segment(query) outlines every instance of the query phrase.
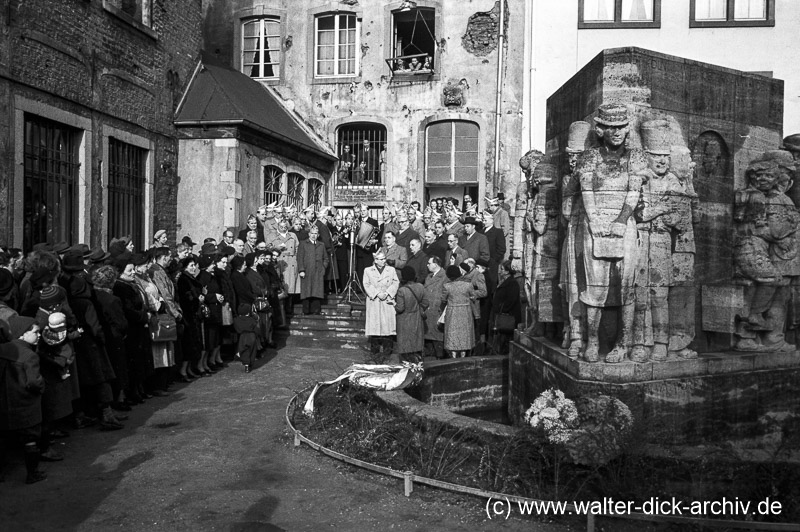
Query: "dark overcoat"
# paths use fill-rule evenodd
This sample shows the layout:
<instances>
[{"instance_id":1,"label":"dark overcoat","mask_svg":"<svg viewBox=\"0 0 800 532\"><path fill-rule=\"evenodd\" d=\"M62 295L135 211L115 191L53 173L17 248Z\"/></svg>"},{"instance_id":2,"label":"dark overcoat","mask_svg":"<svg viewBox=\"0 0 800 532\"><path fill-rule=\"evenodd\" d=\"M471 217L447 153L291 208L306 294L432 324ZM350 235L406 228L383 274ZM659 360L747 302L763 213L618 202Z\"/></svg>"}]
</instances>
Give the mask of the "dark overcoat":
<instances>
[{"instance_id":1,"label":"dark overcoat","mask_svg":"<svg viewBox=\"0 0 800 532\"><path fill-rule=\"evenodd\" d=\"M323 243L319 241L313 244L309 238L308 240L301 241L298 250L298 273L305 273L305 277L301 279L301 299L305 299L311 297L320 298L324 298L324 275L329 262L329 256Z\"/></svg>"},{"instance_id":2,"label":"dark overcoat","mask_svg":"<svg viewBox=\"0 0 800 532\"><path fill-rule=\"evenodd\" d=\"M429 306L423 286L415 281L400 286L396 294L395 299L397 341L395 345L395 352L399 354L422 352L424 345L424 312Z\"/></svg>"}]
</instances>

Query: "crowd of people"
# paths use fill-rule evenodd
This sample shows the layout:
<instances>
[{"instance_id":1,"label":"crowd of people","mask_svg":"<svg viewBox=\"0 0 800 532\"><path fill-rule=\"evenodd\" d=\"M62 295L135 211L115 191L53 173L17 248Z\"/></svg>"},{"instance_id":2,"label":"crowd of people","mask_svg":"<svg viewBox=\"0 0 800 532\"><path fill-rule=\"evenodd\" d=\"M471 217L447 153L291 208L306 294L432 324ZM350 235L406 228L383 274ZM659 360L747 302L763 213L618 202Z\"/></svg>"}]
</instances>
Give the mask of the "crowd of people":
<instances>
[{"instance_id":1,"label":"crowd of people","mask_svg":"<svg viewBox=\"0 0 800 532\"><path fill-rule=\"evenodd\" d=\"M169 395L171 385L211 376L236 359L248 373L268 347L275 347L274 330L287 326L297 304L305 315L319 315L325 295L350 290L366 297L366 331L375 352L390 360L419 361L425 352L437 357L468 355L494 332L501 343L509 334L494 318L503 315L515 324L520 321L520 280L505 257L510 227L508 214L497 198L481 213L467 196L462 210L454 198L433 201L423 212L419 203L386 206L380 224L363 204L347 211L330 208L297 211L291 206L262 205L239 232L225 229L219 242L210 236L200 245L187 236L170 248L167 230L156 231L151 247L138 251L129 237L113 238L107 250L81 245L38 243L30 250L2 247L0 262L0 459L7 443L17 441L24 449L28 484L45 479L38 462L64 459L50 444L53 439L67 437L70 430L97 425L102 430L123 430L127 411L146 400Z\"/></svg>"}]
</instances>

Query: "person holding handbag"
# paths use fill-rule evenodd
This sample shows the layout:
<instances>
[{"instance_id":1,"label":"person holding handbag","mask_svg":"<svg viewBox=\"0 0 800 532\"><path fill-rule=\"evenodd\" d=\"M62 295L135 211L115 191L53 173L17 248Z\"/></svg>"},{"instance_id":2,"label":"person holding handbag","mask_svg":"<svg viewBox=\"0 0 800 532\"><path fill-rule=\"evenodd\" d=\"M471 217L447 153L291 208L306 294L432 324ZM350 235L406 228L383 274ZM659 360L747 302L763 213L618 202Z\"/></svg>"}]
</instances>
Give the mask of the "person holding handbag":
<instances>
[{"instance_id":1,"label":"person holding handbag","mask_svg":"<svg viewBox=\"0 0 800 532\"><path fill-rule=\"evenodd\" d=\"M520 287L510 260L502 263L500 276L505 278L494 294L492 305L492 315L490 321L494 338L494 345L496 354L504 354L517 324L521 323L521 308Z\"/></svg>"}]
</instances>

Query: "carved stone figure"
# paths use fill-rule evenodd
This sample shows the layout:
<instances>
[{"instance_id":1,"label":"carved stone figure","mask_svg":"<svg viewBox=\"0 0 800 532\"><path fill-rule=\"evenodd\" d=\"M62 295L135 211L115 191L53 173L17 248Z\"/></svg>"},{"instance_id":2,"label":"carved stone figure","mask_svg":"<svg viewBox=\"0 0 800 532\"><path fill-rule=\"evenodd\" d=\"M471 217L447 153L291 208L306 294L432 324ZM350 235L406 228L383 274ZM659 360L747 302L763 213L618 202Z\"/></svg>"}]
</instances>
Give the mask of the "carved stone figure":
<instances>
[{"instance_id":1,"label":"carved stone figure","mask_svg":"<svg viewBox=\"0 0 800 532\"><path fill-rule=\"evenodd\" d=\"M562 245L560 272L560 287L566 303L568 322L565 328L563 348L568 348L568 353L571 358L577 358L583 350L583 322L585 315L583 304L580 300L576 272L576 231L583 213L583 205L581 199L580 180L576 170L578 158L590 145L591 125L584 121L577 121L570 124L566 151L568 158L569 172L563 176L561 184L562 214L566 224L566 236Z\"/></svg>"},{"instance_id":2,"label":"carved stone figure","mask_svg":"<svg viewBox=\"0 0 800 532\"><path fill-rule=\"evenodd\" d=\"M735 275L746 285L745 294L746 307L737 326L735 349L741 351L792 351L795 347L784 340L790 280L800 274L800 258L798 254L797 231L800 217L795 206L785 193L793 184L794 159L786 150L773 150L765 153L750 163L745 175L747 188L736 191L734 208L735 240L734 259Z\"/></svg>"},{"instance_id":3,"label":"carved stone figure","mask_svg":"<svg viewBox=\"0 0 800 532\"><path fill-rule=\"evenodd\" d=\"M635 284L636 311L633 334L633 347L630 359L637 362L666 360L670 339L670 313L669 300L670 288L674 285L673 240L677 235L679 225L684 225L679 214L679 206L686 196L679 180L670 170L671 155L669 121L663 120L652 120L642 124L641 135L649 167L641 173L644 179L639 203L635 215L638 222L639 242L639 261ZM689 215L688 223L691 227L691 205L687 204L688 210L683 208L683 215ZM697 355L688 351L683 355Z\"/></svg>"},{"instance_id":4,"label":"carved stone figure","mask_svg":"<svg viewBox=\"0 0 800 532\"><path fill-rule=\"evenodd\" d=\"M455 84L449 81L443 90L443 95L444 105L447 107L459 107L465 105L464 88L461 84Z\"/></svg>"},{"instance_id":5,"label":"carved stone figure","mask_svg":"<svg viewBox=\"0 0 800 532\"><path fill-rule=\"evenodd\" d=\"M520 159L519 164L526 176L526 180L521 182L517 188L512 247L512 265L515 271L525 272L526 292L527 301L529 306L533 305L534 300L530 298L531 281L532 277L529 273L532 267L532 257L526 256L525 250L532 250L532 237L529 231L530 226L526 227L526 222L529 218L529 199L533 196L535 188L533 180L533 172L544 156L542 152L534 149L529 151ZM530 318L529 323L534 321Z\"/></svg>"},{"instance_id":6,"label":"carved stone figure","mask_svg":"<svg viewBox=\"0 0 800 532\"><path fill-rule=\"evenodd\" d=\"M528 219L529 228L528 233L531 237L531 248L525 252L526 259L530 259L530 297L535 315L535 323L561 321L560 302L555 287L559 269L559 219L560 207L558 199L557 178L557 169L554 164L542 161L536 167L532 176L536 189L534 196L529 202Z\"/></svg>"},{"instance_id":7,"label":"carved stone figure","mask_svg":"<svg viewBox=\"0 0 800 532\"><path fill-rule=\"evenodd\" d=\"M586 360L592 362L599 360L599 331L603 308L617 307L620 311L616 345L605 357L606 362L613 363L622 361L631 348L631 335L634 313L633 282L635 273L637 232L633 212L638 202L642 179L639 174L647 165L641 149L627 149L628 119L626 106L619 104L605 104L600 107L595 122L595 133L601 140L601 147L588 149L580 158L577 167L581 188L581 197L584 209L576 231L576 245L577 281L581 301L585 304L587 341L583 355Z\"/></svg>"}]
</instances>

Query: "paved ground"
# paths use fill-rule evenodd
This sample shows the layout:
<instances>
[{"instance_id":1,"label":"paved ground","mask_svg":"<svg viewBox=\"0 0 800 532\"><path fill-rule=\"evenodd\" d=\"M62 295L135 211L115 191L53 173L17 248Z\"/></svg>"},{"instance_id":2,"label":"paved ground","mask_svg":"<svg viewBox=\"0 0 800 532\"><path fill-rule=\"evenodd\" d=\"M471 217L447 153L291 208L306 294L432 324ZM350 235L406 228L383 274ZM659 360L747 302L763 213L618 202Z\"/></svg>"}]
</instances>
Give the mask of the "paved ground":
<instances>
[{"instance_id":1,"label":"paved ground","mask_svg":"<svg viewBox=\"0 0 800 532\"><path fill-rule=\"evenodd\" d=\"M295 448L284 423L284 408L294 392L317 380L331 378L352 362L364 362L362 353L350 350L336 351L285 347L265 360L251 374L244 374L240 365L232 365L215 376L179 386L169 398L154 398L134 409L124 431L102 432L92 428L76 432L56 447L66 455L66 461L42 465L50 477L46 481L30 486L24 484L24 466L15 458L0 486L0 530L229 530L233 531L374 530L583 530L577 522L545 523L529 519L487 520L483 499L458 496L419 485L410 499L403 496L402 482L366 472L332 460L304 446Z\"/></svg>"}]
</instances>

